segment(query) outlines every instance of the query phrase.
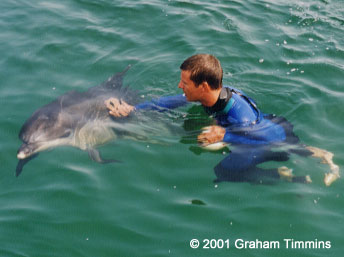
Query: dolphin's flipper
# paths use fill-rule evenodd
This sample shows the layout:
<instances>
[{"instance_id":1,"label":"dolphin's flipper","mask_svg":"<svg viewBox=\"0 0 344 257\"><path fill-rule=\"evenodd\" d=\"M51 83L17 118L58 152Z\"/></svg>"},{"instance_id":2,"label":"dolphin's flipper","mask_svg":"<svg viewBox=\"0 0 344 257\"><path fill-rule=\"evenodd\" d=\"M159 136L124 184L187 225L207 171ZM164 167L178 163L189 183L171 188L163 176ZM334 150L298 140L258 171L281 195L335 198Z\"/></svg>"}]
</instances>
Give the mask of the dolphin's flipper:
<instances>
[{"instance_id":1,"label":"dolphin's flipper","mask_svg":"<svg viewBox=\"0 0 344 257\"><path fill-rule=\"evenodd\" d=\"M94 161L98 162L99 163L104 163L102 164L106 163L119 162L121 161L115 160L105 160L101 157L100 153L97 149L91 148L92 149L88 149L88 153L90 158Z\"/></svg>"},{"instance_id":2,"label":"dolphin's flipper","mask_svg":"<svg viewBox=\"0 0 344 257\"><path fill-rule=\"evenodd\" d=\"M19 160L19 161L16 168L16 177L18 177L21 173L24 165L31 160L38 156L38 153L35 154L25 159L23 159Z\"/></svg>"}]
</instances>

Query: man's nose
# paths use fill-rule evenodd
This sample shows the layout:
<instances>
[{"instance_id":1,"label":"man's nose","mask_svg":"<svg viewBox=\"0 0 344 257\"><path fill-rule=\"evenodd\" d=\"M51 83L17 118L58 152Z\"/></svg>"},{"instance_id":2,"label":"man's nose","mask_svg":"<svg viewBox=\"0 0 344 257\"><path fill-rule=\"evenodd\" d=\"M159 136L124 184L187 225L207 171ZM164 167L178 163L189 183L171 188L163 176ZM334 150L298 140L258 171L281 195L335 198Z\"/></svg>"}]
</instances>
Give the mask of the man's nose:
<instances>
[{"instance_id":1,"label":"man's nose","mask_svg":"<svg viewBox=\"0 0 344 257\"><path fill-rule=\"evenodd\" d=\"M182 89L183 88L181 80L178 85L179 86L177 87Z\"/></svg>"}]
</instances>

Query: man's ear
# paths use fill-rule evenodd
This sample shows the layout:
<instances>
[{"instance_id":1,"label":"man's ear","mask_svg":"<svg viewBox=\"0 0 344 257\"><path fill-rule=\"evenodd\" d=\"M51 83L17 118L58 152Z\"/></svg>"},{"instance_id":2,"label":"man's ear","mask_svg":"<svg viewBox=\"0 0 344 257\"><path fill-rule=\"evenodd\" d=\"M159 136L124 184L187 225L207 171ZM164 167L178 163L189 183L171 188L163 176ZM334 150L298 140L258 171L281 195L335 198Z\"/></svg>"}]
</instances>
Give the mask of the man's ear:
<instances>
[{"instance_id":1,"label":"man's ear","mask_svg":"<svg viewBox=\"0 0 344 257\"><path fill-rule=\"evenodd\" d=\"M202 86L204 92L208 92L211 91L211 87L209 85L206 81L203 82L199 85Z\"/></svg>"}]
</instances>

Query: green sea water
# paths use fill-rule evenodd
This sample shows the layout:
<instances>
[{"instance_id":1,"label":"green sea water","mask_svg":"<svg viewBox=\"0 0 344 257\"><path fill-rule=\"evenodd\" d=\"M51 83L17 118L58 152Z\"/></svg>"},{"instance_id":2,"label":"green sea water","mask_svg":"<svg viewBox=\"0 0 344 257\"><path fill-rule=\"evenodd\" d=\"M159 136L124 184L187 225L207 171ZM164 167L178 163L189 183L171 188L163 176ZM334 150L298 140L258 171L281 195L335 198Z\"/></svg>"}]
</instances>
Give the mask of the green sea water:
<instances>
[{"instance_id":1,"label":"green sea water","mask_svg":"<svg viewBox=\"0 0 344 257\"><path fill-rule=\"evenodd\" d=\"M208 122L203 114L197 114L197 105L184 107L169 113L149 113L142 124L150 133L147 140L121 139L99 147L104 156L121 160L121 163L103 165L90 161L87 153L71 147L62 147L44 152L25 166L21 177L15 178L16 154L21 143L18 134L23 123L37 109L70 90L84 91L100 83L114 73L122 70L129 64L133 64L125 78L125 83L138 90L144 100L159 96L182 93L177 87L180 76L179 66L184 59L196 53L210 53L219 58L224 70L224 83L239 88L255 99L261 111L286 117L294 126L294 130L304 144L326 149L334 153L334 160L342 171L344 163L343 133L344 119L343 103L344 53L344 2L340 0L265 0L229 1L153 0L141 1L97 0L2 0L0 4L0 151L0 256L87 256L91 257L176 256L344 256L344 201L342 178L327 188L323 182L324 173L330 170L316 159L293 156L285 163L269 163L270 166L283 165L293 168L295 175L310 174L313 184L298 184L279 181L271 185L227 182L215 183L214 167L225 157L223 153L203 152L199 154L192 150L197 144L195 139L199 129L198 121ZM236 239L280 242L280 249L236 249L234 243ZM299 241L330 241L330 249L287 249L284 239ZM204 239L229 240L222 249L205 249ZM199 239L200 245L197 250L190 247L190 239Z\"/></svg>"}]
</instances>

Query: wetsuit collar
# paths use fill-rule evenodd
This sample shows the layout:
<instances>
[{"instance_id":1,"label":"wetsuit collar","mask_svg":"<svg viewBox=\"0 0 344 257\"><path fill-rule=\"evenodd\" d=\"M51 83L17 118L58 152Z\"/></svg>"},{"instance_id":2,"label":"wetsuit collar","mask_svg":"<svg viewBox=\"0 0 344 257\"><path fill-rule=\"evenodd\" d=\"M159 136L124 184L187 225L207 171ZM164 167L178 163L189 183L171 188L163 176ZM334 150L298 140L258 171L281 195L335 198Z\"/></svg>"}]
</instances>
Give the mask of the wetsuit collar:
<instances>
[{"instance_id":1,"label":"wetsuit collar","mask_svg":"<svg viewBox=\"0 0 344 257\"><path fill-rule=\"evenodd\" d=\"M226 87L222 87L217 101L214 105L210 107L206 107L204 106L205 111L209 114L219 113L220 112L224 111L225 108L226 110L227 104L230 100L232 96L232 93L230 89Z\"/></svg>"}]
</instances>

